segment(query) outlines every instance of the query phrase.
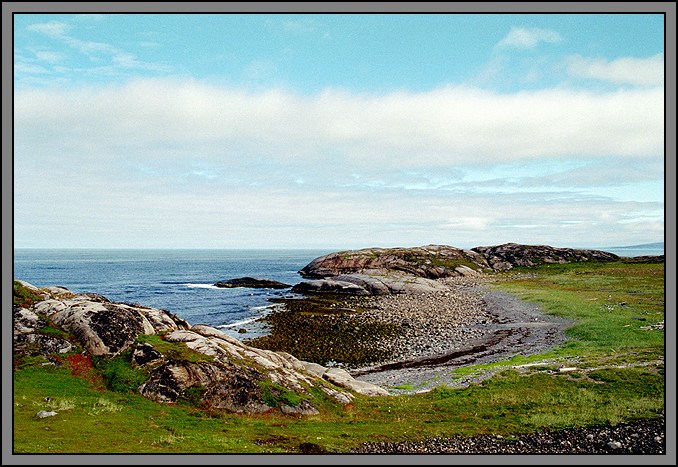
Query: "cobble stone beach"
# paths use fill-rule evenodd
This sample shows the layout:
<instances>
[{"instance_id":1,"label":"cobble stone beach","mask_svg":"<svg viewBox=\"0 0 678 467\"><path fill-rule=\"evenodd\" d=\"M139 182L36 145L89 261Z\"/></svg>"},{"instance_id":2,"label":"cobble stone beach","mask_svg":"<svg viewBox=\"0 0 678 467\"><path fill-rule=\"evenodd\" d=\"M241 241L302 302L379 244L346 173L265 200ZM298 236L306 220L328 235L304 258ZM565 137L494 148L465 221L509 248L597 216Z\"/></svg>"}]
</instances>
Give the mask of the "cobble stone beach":
<instances>
[{"instance_id":1,"label":"cobble stone beach","mask_svg":"<svg viewBox=\"0 0 678 467\"><path fill-rule=\"evenodd\" d=\"M397 338L378 341L375 346L386 349L390 355L388 359L365 366L349 365L349 370L355 377L387 388L394 394L425 391L442 384L453 387L463 386L491 375L490 371L470 377L454 377L453 370L461 366L509 359L516 354L525 356L545 351L565 339L563 331L571 322L542 312L539 307L502 291L494 290L477 278L454 277L441 280L449 288L444 291L377 296L347 300L341 304L347 307L361 305L365 310L357 319L366 322L375 321L389 323L400 326L401 332Z\"/></svg>"}]
</instances>

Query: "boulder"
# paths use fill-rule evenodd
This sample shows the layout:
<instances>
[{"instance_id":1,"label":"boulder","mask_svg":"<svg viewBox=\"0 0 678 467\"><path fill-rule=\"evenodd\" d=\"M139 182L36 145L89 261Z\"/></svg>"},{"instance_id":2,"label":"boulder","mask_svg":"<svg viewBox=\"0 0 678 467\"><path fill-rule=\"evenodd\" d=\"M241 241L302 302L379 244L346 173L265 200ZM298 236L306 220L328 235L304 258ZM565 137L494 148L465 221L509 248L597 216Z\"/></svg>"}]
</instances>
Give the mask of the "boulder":
<instances>
[{"instance_id":1,"label":"boulder","mask_svg":"<svg viewBox=\"0 0 678 467\"><path fill-rule=\"evenodd\" d=\"M373 396L386 396L390 394L382 388L367 382L356 380L345 370L338 368L330 368L323 373L322 377L327 380L340 387L346 388L364 395Z\"/></svg>"},{"instance_id":2,"label":"boulder","mask_svg":"<svg viewBox=\"0 0 678 467\"><path fill-rule=\"evenodd\" d=\"M129 348L140 334L156 334L184 328L188 325L184 320L175 321L170 314L162 310L141 306L135 306L118 303L113 303L98 295L84 294L78 295L72 294L70 298L59 299L51 298L38 303L34 306L34 310L52 320L55 324L74 336L88 352L95 356L116 356Z\"/></svg>"},{"instance_id":3,"label":"boulder","mask_svg":"<svg viewBox=\"0 0 678 467\"><path fill-rule=\"evenodd\" d=\"M369 295L369 292L361 286L350 282L332 279L321 279L319 280L315 280L305 281L295 285L292 289L292 292L297 293L330 293L337 294L360 295Z\"/></svg>"},{"instance_id":4,"label":"boulder","mask_svg":"<svg viewBox=\"0 0 678 467\"><path fill-rule=\"evenodd\" d=\"M263 288L282 289L289 288L292 286L278 281L267 279L263 279L248 277L241 278L231 279L224 281L220 281L213 284L217 287L226 288L235 288L239 287L252 288Z\"/></svg>"},{"instance_id":5,"label":"boulder","mask_svg":"<svg viewBox=\"0 0 678 467\"><path fill-rule=\"evenodd\" d=\"M403 273L395 271L384 274L372 273L369 270L362 274L344 274L337 276L334 280L352 283L360 286L373 295L388 294L411 293L428 293L438 291L446 291L447 287L435 280Z\"/></svg>"}]
</instances>

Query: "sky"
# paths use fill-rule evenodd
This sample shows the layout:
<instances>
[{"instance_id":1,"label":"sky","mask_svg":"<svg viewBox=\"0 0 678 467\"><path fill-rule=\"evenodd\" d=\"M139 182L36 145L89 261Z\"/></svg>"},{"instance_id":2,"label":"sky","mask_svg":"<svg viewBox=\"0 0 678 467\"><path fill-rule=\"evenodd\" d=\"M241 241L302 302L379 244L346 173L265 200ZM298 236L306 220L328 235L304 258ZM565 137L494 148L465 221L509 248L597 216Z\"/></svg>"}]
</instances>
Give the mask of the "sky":
<instances>
[{"instance_id":1,"label":"sky","mask_svg":"<svg viewBox=\"0 0 678 467\"><path fill-rule=\"evenodd\" d=\"M352 248L443 244L465 248L509 242L579 248L628 245L664 241L664 16L659 14L14 14L14 247L19 248Z\"/></svg>"}]
</instances>

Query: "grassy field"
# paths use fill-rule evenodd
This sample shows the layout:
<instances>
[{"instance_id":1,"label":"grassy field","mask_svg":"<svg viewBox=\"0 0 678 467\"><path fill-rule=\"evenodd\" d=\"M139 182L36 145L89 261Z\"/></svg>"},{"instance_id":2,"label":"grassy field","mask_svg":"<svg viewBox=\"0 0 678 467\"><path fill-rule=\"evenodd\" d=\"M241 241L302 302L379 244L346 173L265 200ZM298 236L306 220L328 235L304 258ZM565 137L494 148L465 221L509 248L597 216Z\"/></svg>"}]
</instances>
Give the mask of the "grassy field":
<instances>
[{"instance_id":1,"label":"grassy field","mask_svg":"<svg viewBox=\"0 0 678 467\"><path fill-rule=\"evenodd\" d=\"M461 389L440 387L426 394L380 397L357 397L353 404L340 408L328 405L317 416L301 417L278 414L238 415L203 410L186 403L170 405L156 404L123 387L112 391L98 369L73 359L58 367L25 361L14 370L14 453L226 453L343 452L365 441L417 440L426 437L487 434L516 435L543 429L603 424L659 417L664 415L664 332L652 326L664 320L664 264L630 264L619 262L545 266L496 276L490 284L538 303L548 312L573 319L577 323L567 331L569 338L565 345L540 356L517 356L511 361L462 369L461 373L493 368L498 374L480 384ZM58 416L42 419L35 418L39 410L57 410ZM559 371L564 365L572 369L565 372Z\"/></svg>"}]
</instances>

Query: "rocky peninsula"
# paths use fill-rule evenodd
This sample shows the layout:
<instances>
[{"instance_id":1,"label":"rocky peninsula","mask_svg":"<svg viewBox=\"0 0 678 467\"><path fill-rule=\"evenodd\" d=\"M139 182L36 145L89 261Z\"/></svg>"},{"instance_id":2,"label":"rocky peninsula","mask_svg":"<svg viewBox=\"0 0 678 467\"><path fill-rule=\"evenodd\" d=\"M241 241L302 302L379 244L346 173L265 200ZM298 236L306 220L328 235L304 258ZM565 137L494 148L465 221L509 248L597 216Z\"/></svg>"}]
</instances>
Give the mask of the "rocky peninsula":
<instances>
[{"instance_id":1,"label":"rocky peninsula","mask_svg":"<svg viewBox=\"0 0 678 467\"><path fill-rule=\"evenodd\" d=\"M388 388L392 394L425 391L441 384L452 386L466 385L490 374L458 379L454 374L454 369L467 365L508 359L516 355L526 356L546 351L565 339L563 330L573 324L566 320L542 313L537 306L500 291L490 289L486 284L493 274L516 268L527 268L538 265L590 261L614 261L620 259L615 254L594 250L579 250L539 245L508 244L464 249L441 245L431 245L409 248L373 248L332 253L315 259L299 272L308 280L293 286L292 291L305 295L304 299L286 301L282 310L265 318L273 327L271 335L249 341L252 345L291 352L312 360L345 368L357 379ZM304 334L314 335L314 340L304 339Z\"/></svg>"}]
</instances>

